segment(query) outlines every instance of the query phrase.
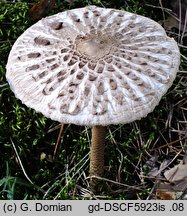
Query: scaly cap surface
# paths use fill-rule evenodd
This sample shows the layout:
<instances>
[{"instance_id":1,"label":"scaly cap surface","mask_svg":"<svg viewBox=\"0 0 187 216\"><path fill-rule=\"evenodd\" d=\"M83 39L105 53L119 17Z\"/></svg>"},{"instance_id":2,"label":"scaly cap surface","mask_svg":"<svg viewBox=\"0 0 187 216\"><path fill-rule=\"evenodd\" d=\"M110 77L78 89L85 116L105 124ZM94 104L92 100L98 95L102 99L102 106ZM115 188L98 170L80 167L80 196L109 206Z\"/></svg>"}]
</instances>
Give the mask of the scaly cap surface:
<instances>
[{"instance_id":1,"label":"scaly cap surface","mask_svg":"<svg viewBox=\"0 0 187 216\"><path fill-rule=\"evenodd\" d=\"M104 125L124 123L128 123L141 118L145 116L152 111L159 102L161 98L172 84L178 70L180 61L180 53L176 42L167 36L163 28L156 22L148 18L124 11L109 9L99 8L95 6L90 6L83 8L75 9L56 14L43 19L38 22L25 31L17 40L13 46L8 59L6 76L9 83L17 98L19 98L23 103L50 118L65 123L71 123L81 125Z\"/></svg>"}]
</instances>

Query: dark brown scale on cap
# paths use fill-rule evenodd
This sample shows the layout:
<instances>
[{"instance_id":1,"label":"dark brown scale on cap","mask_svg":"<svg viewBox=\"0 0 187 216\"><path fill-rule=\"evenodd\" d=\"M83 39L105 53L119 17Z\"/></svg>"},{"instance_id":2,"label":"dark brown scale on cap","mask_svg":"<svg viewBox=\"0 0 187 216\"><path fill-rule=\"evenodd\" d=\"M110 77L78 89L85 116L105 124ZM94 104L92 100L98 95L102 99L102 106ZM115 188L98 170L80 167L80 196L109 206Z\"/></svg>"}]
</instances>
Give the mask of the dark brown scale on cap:
<instances>
[{"instance_id":1,"label":"dark brown scale on cap","mask_svg":"<svg viewBox=\"0 0 187 216\"><path fill-rule=\"evenodd\" d=\"M64 48L62 50L61 48L61 53L67 53L69 50L70 49Z\"/></svg>"},{"instance_id":2,"label":"dark brown scale on cap","mask_svg":"<svg viewBox=\"0 0 187 216\"><path fill-rule=\"evenodd\" d=\"M95 81L97 78L98 77L90 74L88 78L90 81Z\"/></svg>"},{"instance_id":3,"label":"dark brown scale on cap","mask_svg":"<svg viewBox=\"0 0 187 216\"><path fill-rule=\"evenodd\" d=\"M26 71L30 71L39 69L41 67L37 64L35 65L33 65L26 68Z\"/></svg>"},{"instance_id":4,"label":"dark brown scale on cap","mask_svg":"<svg viewBox=\"0 0 187 216\"><path fill-rule=\"evenodd\" d=\"M81 61L80 60L79 64L78 64L80 69L84 67L86 64L85 62Z\"/></svg>"},{"instance_id":5,"label":"dark brown scale on cap","mask_svg":"<svg viewBox=\"0 0 187 216\"><path fill-rule=\"evenodd\" d=\"M47 71L43 71L43 72L39 74L39 77L40 79L46 76L48 73Z\"/></svg>"},{"instance_id":6,"label":"dark brown scale on cap","mask_svg":"<svg viewBox=\"0 0 187 216\"><path fill-rule=\"evenodd\" d=\"M62 70L57 73L57 77L60 77L66 74L66 71L64 70Z\"/></svg>"},{"instance_id":7,"label":"dark brown scale on cap","mask_svg":"<svg viewBox=\"0 0 187 216\"><path fill-rule=\"evenodd\" d=\"M37 45L40 45L47 46L51 44L49 39L48 39L41 37L36 37L35 36L34 41Z\"/></svg>"},{"instance_id":8,"label":"dark brown scale on cap","mask_svg":"<svg viewBox=\"0 0 187 216\"><path fill-rule=\"evenodd\" d=\"M69 104L65 103L64 104L60 106L60 112L63 113L68 113L69 108Z\"/></svg>"},{"instance_id":9,"label":"dark brown scale on cap","mask_svg":"<svg viewBox=\"0 0 187 216\"><path fill-rule=\"evenodd\" d=\"M52 65L51 65L50 69L53 70L59 67L60 66L56 63Z\"/></svg>"},{"instance_id":10,"label":"dark brown scale on cap","mask_svg":"<svg viewBox=\"0 0 187 216\"><path fill-rule=\"evenodd\" d=\"M71 66L77 63L77 61L76 60L72 58L68 63L68 66Z\"/></svg>"},{"instance_id":11,"label":"dark brown scale on cap","mask_svg":"<svg viewBox=\"0 0 187 216\"><path fill-rule=\"evenodd\" d=\"M79 72L76 77L78 80L82 80L84 77L84 73L80 72Z\"/></svg>"},{"instance_id":12,"label":"dark brown scale on cap","mask_svg":"<svg viewBox=\"0 0 187 216\"><path fill-rule=\"evenodd\" d=\"M101 16L100 12L96 10L93 11L94 15L98 17L99 16Z\"/></svg>"},{"instance_id":13,"label":"dark brown scale on cap","mask_svg":"<svg viewBox=\"0 0 187 216\"><path fill-rule=\"evenodd\" d=\"M104 69L104 68L100 66L100 67L97 68L97 73L102 73Z\"/></svg>"},{"instance_id":14,"label":"dark brown scale on cap","mask_svg":"<svg viewBox=\"0 0 187 216\"><path fill-rule=\"evenodd\" d=\"M30 53L26 56L29 58L37 58L41 56L42 55L38 52L32 52L34 53Z\"/></svg>"},{"instance_id":15,"label":"dark brown scale on cap","mask_svg":"<svg viewBox=\"0 0 187 216\"><path fill-rule=\"evenodd\" d=\"M70 74L71 75L73 75L75 73L75 69L71 69Z\"/></svg>"},{"instance_id":16,"label":"dark brown scale on cap","mask_svg":"<svg viewBox=\"0 0 187 216\"><path fill-rule=\"evenodd\" d=\"M113 66L111 65L107 67L107 70L110 72L114 72L115 70Z\"/></svg>"},{"instance_id":17,"label":"dark brown scale on cap","mask_svg":"<svg viewBox=\"0 0 187 216\"><path fill-rule=\"evenodd\" d=\"M100 82L97 86L97 90L99 95L103 95L103 94L105 90L103 82Z\"/></svg>"},{"instance_id":18,"label":"dark brown scale on cap","mask_svg":"<svg viewBox=\"0 0 187 216\"><path fill-rule=\"evenodd\" d=\"M59 21L52 23L51 27L55 30L61 30L63 27L63 22L57 22Z\"/></svg>"},{"instance_id":19,"label":"dark brown scale on cap","mask_svg":"<svg viewBox=\"0 0 187 216\"><path fill-rule=\"evenodd\" d=\"M92 63L89 62L88 64L88 68L92 70L95 70L96 64Z\"/></svg>"},{"instance_id":20,"label":"dark brown scale on cap","mask_svg":"<svg viewBox=\"0 0 187 216\"><path fill-rule=\"evenodd\" d=\"M104 60L108 63L112 63L113 59L110 55L108 58L107 56Z\"/></svg>"},{"instance_id":21,"label":"dark brown scale on cap","mask_svg":"<svg viewBox=\"0 0 187 216\"><path fill-rule=\"evenodd\" d=\"M55 58L49 58L51 59L47 59L46 62L49 63L50 63L56 60Z\"/></svg>"},{"instance_id":22,"label":"dark brown scale on cap","mask_svg":"<svg viewBox=\"0 0 187 216\"><path fill-rule=\"evenodd\" d=\"M89 12L85 12L84 15L84 16L86 19L89 18Z\"/></svg>"},{"instance_id":23,"label":"dark brown scale on cap","mask_svg":"<svg viewBox=\"0 0 187 216\"><path fill-rule=\"evenodd\" d=\"M117 84L115 80L114 79L110 79L109 82L111 90L116 90L117 88Z\"/></svg>"},{"instance_id":24,"label":"dark brown scale on cap","mask_svg":"<svg viewBox=\"0 0 187 216\"><path fill-rule=\"evenodd\" d=\"M68 61L70 59L70 55L65 55L63 58L64 61Z\"/></svg>"},{"instance_id":25,"label":"dark brown scale on cap","mask_svg":"<svg viewBox=\"0 0 187 216\"><path fill-rule=\"evenodd\" d=\"M88 96L90 92L90 88L89 87L85 87L84 90L84 95L87 96Z\"/></svg>"},{"instance_id":26,"label":"dark brown scale on cap","mask_svg":"<svg viewBox=\"0 0 187 216\"><path fill-rule=\"evenodd\" d=\"M72 92L73 94L76 89L78 85L73 83L70 83L68 88L68 92L72 94Z\"/></svg>"}]
</instances>

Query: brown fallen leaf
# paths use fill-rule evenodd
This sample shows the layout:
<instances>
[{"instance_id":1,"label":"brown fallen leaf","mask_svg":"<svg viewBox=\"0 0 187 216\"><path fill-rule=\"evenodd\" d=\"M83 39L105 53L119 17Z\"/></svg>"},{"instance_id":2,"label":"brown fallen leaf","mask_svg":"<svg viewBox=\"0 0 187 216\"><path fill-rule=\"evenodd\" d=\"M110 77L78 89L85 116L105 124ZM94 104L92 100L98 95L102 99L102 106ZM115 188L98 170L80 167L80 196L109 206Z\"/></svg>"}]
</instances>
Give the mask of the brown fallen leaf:
<instances>
[{"instance_id":1,"label":"brown fallen leaf","mask_svg":"<svg viewBox=\"0 0 187 216\"><path fill-rule=\"evenodd\" d=\"M159 183L157 183L156 194L156 199L167 200L186 199L187 195L187 152L186 152L179 164L176 165L172 168L165 171L166 168L168 168L167 163L163 163L162 167L159 169L165 172L163 174L165 178L166 179L159 180ZM168 166L170 164L169 162Z\"/></svg>"},{"instance_id":2,"label":"brown fallen leaf","mask_svg":"<svg viewBox=\"0 0 187 216\"><path fill-rule=\"evenodd\" d=\"M156 194L156 198L160 200L175 200L177 195L177 193L175 192L168 191L164 191L157 189Z\"/></svg>"},{"instance_id":3,"label":"brown fallen leaf","mask_svg":"<svg viewBox=\"0 0 187 216\"><path fill-rule=\"evenodd\" d=\"M168 183L161 183L158 186L157 190L156 188L156 199L163 200L175 200L179 198L182 194L183 192L179 190L178 190L170 184Z\"/></svg>"},{"instance_id":4,"label":"brown fallen leaf","mask_svg":"<svg viewBox=\"0 0 187 216\"><path fill-rule=\"evenodd\" d=\"M34 4L32 8L29 10L29 14L34 22L39 20L47 15L48 12L54 8L55 4L55 0L40 0L38 3Z\"/></svg>"}]
</instances>

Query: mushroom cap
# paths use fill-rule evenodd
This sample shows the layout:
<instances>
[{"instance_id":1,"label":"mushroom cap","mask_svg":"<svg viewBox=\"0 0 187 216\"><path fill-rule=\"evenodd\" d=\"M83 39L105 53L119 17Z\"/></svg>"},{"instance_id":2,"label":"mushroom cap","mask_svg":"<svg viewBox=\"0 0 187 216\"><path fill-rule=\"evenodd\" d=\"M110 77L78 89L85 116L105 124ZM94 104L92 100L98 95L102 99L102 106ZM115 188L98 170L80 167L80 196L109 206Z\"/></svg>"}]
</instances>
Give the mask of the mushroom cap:
<instances>
[{"instance_id":1,"label":"mushroom cap","mask_svg":"<svg viewBox=\"0 0 187 216\"><path fill-rule=\"evenodd\" d=\"M39 21L26 30L17 40L14 44L8 58L6 77L15 96L20 99L23 103L50 118L63 123L71 123L79 125L104 125L124 123L128 123L142 118L152 111L159 102L161 98L172 84L178 70L180 62L180 53L176 42L167 36L164 29L156 22L148 18L121 10L99 8L95 6L89 6L84 8L75 9L59 13L55 15L47 17Z\"/></svg>"}]
</instances>

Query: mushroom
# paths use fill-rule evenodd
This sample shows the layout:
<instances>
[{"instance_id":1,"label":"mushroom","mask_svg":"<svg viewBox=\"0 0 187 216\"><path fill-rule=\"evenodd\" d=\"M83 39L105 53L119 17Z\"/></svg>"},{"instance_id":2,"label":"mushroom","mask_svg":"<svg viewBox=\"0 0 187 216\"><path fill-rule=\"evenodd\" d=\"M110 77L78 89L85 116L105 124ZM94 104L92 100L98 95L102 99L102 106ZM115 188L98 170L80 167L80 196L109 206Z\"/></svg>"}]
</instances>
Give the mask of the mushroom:
<instances>
[{"instance_id":1,"label":"mushroom","mask_svg":"<svg viewBox=\"0 0 187 216\"><path fill-rule=\"evenodd\" d=\"M104 147L106 130L105 126L113 124L124 124L132 122L146 116L157 106L161 98L167 91L172 84L176 76L180 62L180 53L176 42L167 36L163 28L156 22L148 18L121 10L99 8L95 6L89 6L84 8L75 9L59 13L55 15L44 18L26 30L17 40L14 44L8 58L6 77L15 96L20 99L23 103L50 118L65 124L87 125L92 127L91 155L90 156L90 176L97 176L102 177L104 170ZM92 179L91 185L97 185Z\"/></svg>"}]
</instances>

